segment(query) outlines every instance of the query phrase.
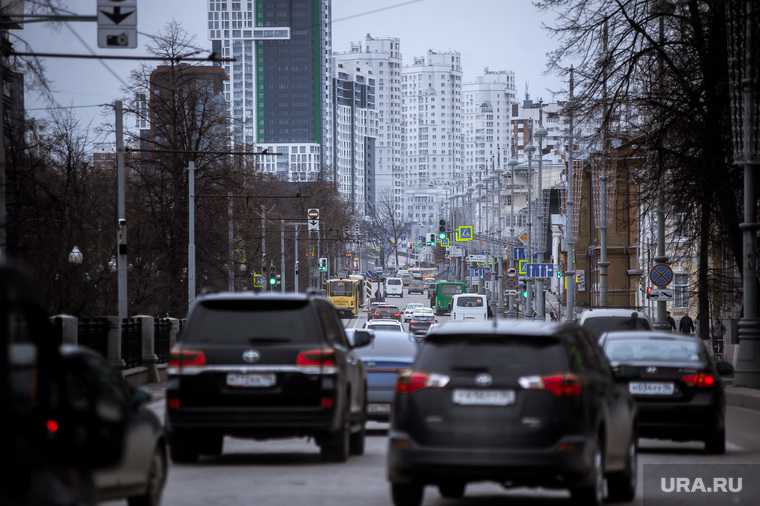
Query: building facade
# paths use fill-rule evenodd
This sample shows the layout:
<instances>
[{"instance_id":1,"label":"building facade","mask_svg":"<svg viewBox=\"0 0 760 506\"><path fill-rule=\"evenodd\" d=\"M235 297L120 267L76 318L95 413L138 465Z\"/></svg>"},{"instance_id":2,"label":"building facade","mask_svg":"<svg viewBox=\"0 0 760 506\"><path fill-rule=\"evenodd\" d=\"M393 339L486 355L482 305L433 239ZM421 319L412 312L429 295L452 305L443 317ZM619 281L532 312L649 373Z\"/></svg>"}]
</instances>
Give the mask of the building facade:
<instances>
[{"instance_id":1,"label":"building facade","mask_svg":"<svg viewBox=\"0 0 760 506\"><path fill-rule=\"evenodd\" d=\"M402 123L401 71L402 59L399 39L390 37L377 37L367 34L364 40L352 43L350 51L333 53L333 58L336 64L342 64L345 69L360 67L367 72L371 71L376 80L375 95L375 108L378 122L376 142L374 184L373 194L369 196L377 203L386 198L393 198L393 208L401 217L404 182L402 139Z\"/></svg>"},{"instance_id":2,"label":"building facade","mask_svg":"<svg viewBox=\"0 0 760 506\"><path fill-rule=\"evenodd\" d=\"M236 61L222 64L230 79L225 85L225 97L229 110L229 126L233 144L239 146L254 146L258 150L267 149L269 153L280 153L279 157L263 157L259 169L296 181L324 179L323 166L330 164L328 146L332 139L330 119L331 0L209 0L208 15L209 38L215 51L225 57L233 57Z\"/></svg>"},{"instance_id":3,"label":"building facade","mask_svg":"<svg viewBox=\"0 0 760 506\"><path fill-rule=\"evenodd\" d=\"M349 64L335 63L332 89L334 90L332 117L334 140L332 144L332 177L336 184L338 190L352 209L352 214L358 218L369 216L374 208L376 192L376 146L378 126L378 114L376 110L376 91L377 81L372 71Z\"/></svg>"}]
</instances>

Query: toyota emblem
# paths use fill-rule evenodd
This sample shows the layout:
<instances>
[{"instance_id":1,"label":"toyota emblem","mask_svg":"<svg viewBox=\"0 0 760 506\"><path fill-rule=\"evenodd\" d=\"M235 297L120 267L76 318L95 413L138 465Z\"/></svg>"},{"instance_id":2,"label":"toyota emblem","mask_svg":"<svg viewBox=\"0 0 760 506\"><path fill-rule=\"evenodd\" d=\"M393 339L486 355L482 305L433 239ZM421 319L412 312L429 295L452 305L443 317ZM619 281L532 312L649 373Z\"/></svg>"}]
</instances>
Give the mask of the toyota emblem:
<instances>
[{"instance_id":1,"label":"toyota emblem","mask_svg":"<svg viewBox=\"0 0 760 506\"><path fill-rule=\"evenodd\" d=\"M478 386L482 386L484 387L491 386L493 383L493 379L491 375L489 374L480 374L475 378L475 382Z\"/></svg>"},{"instance_id":2,"label":"toyota emblem","mask_svg":"<svg viewBox=\"0 0 760 506\"><path fill-rule=\"evenodd\" d=\"M254 363L259 361L260 359L260 354L258 351L254 350L247 350L242 354L242 358L245 362L250 363Z\"/></svg>"}]
</instances>

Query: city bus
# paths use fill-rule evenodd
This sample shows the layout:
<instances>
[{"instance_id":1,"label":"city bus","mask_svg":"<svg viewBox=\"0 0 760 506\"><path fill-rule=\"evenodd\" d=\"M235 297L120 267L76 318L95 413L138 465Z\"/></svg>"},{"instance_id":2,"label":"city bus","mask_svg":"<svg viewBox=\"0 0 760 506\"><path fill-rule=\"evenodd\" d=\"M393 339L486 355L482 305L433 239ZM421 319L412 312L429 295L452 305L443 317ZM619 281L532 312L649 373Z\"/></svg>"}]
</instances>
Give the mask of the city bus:
<instances>
[{"instance_id":1,"label":"city bus","mask_svg":"<svg viewBox=\"0 0 760 506\"><path fill-rule=\"evenodd\" d=\"M467 286L465 282L459 281L446 281L440 280L435 283L434 290L431 291L431 306L434 308L436 315L447 314L451 312L452 304L452 299L454 295L465 293L467 290Z\"/></svg>"},{"instance_id":2,"label":"city bus","mask_svg":"<svg viewBox=\"0 0 760 506\"><path fill-rule=\"evenodd\" d=\"M346 318L354 317L358 315L364 299L364 295L363 280L357 279L332 279L327 281L326 288L328 298L336 308L341 317Z\"/></svg>"}]
</instances>

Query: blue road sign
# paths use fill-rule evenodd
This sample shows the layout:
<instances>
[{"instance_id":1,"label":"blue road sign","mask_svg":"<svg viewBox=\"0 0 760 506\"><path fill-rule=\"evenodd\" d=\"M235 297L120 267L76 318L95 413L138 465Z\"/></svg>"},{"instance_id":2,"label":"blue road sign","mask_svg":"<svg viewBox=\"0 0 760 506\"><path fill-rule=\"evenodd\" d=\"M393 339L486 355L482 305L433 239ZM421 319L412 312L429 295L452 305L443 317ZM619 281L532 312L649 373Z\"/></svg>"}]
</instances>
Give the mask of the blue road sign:
<instances>
[{"instance_id":1,"label":"blue road sign","mask_svg":"<svg viewBox=\"0 0 760 506\"><path fill-rule=\"evenodd\" d=\"M526 248L522 247L516 247L514 248L513 249L513 253L512 258L515 260L522 260L526 258Z\"/></svg>"},{"instance_id":2,"label":"blue road sign","mask_svg":"<svg viewBox=\"0 0 760 506\"><path fill-rule=\"evenodd\" d=\"M669 265L665 264L656 264L650 271L649 276L652 283L656 286L660 288L664 288L668 286L673 280L673 272Z\"/></svg>"},{"instance_id":3,"label":"blue road sign","mask_svg":"<svg viewBox=\"0 0 760 506\"><path fill-rule=\"evenodd\" d=\"M525 265L525 269L526 273L525 277L532 279L545 279L552 278L557 267L553 264L543 263L532 263Z\"/></svg>"}]
</instances>

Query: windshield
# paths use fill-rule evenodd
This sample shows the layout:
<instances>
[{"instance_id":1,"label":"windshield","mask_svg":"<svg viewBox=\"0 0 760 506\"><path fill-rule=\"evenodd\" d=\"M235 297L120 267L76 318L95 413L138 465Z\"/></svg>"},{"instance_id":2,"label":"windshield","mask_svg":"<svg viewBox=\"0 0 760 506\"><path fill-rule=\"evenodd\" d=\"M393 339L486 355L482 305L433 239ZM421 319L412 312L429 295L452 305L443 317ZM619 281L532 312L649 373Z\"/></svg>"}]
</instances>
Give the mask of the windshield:
<instances>
[{"instance_id":1,"label":"windshield","mask_svg":"<svg viewBox=\"0 0 760 506\"><path fill-rule=\"evenodd\" d=\"M463 296L458 298L456 303L457 307L472 308L483 307L484 303L482 297L470 296Z\"/></svg>"},{"instance_id":2,"label":"windshield","mask_svg":"<svg viewBox=\"0 0 760 506\"><path fill-rule=\"evenodd\" d=\"M400 285L402 284L402 280L401 279L393 278L391 279L389 279L385 282L389 285Z\"/></svg>"},{"instance_id":3,"label":"windshield","mask_svg":"<svg viewBox=\"0 0 760 506\"><path fill-rule=\"evenodd\" d=\"M619 316L601 316L599 317L592 317L588 318L584 321L582 326L587 329L595 335L600 336L604 333L608 332L626 330L651 330L649 323L645 318L634 318Z\"/></svg>"},{"instance_id":4,"label":"windshield","mask_svg":"<svg viewBox=\"0 0 760 506\"><path fill-rule=\"evenodd\" d=\"M446 284L444 285L439 285L436 289L437 293L448 296L459 294L463 293L463 288L459 285Z\"/></svg>"},{"instance_id":5,"label":"windshield","mask_svg":"<svg viewBox=\"0 0 760 506\"><path fill-rule=\"evenodd\" d=\"M348 281L333 281L328 284L329 295L334 296L353 296L353 283Z\"/></svg>"},{"instance_id":6,"label":"windshield","mask_svg":"<svg viewBox=\"0 0 760 506\"><path fill-rule=\"evenodd\" d=\"M606 341L604 351L611 362L684 362L703 363L706 359L703 347L697 342L678 339L658 338L645 339L611 338Z\"/></svg>"}]
</instances>

